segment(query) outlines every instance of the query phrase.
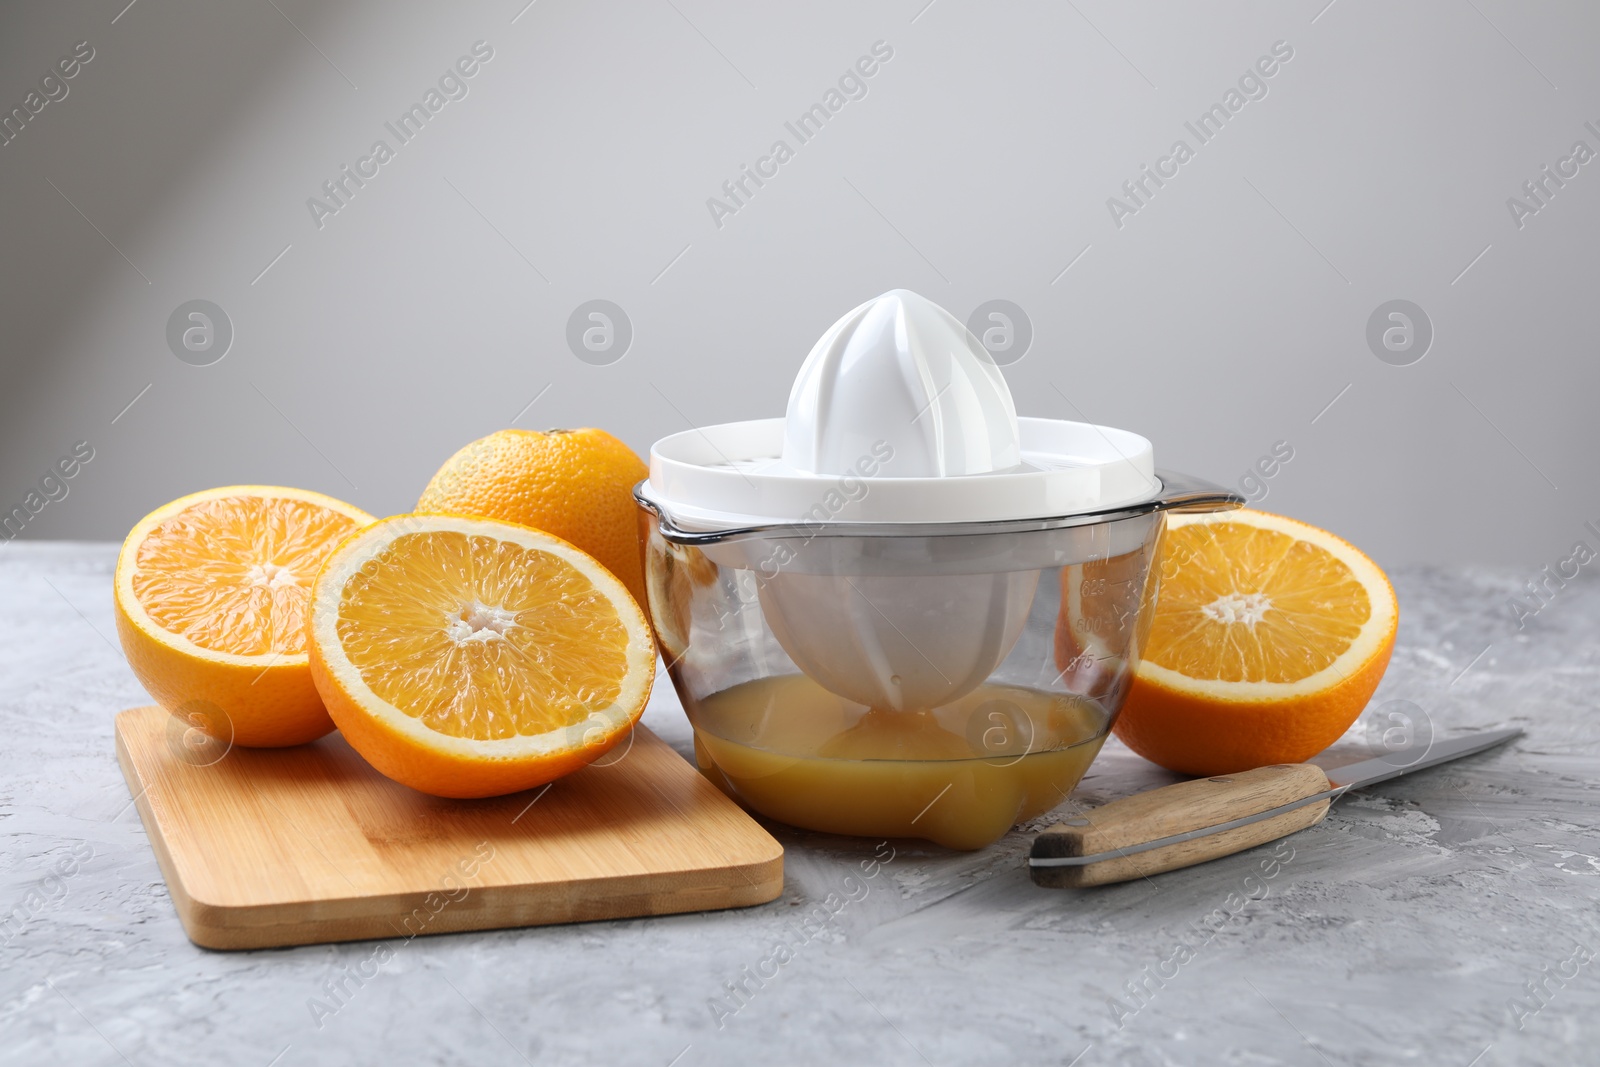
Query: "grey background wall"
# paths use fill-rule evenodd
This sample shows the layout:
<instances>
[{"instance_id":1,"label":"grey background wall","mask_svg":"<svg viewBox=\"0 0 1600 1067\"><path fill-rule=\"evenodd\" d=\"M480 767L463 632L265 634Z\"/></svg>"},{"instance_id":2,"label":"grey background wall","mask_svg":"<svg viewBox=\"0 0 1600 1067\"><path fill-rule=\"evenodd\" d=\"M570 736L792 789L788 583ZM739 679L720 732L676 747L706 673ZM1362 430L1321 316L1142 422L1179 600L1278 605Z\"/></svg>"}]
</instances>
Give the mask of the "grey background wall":
<instances>
[{"instance_id":1,"label":"grey background wall","mask_svg":"<svg viewBox=\"0 0 1600 1067\"><path fill-rule=\"evenodd\" d=\"M1294 454L1266 485L1265 506L1338 530L1386 563L1484 561L1536 568L1564 556L1600 511L1594 281L1600 164L1584 165L1520 221L1506 202L1582 142L1600 152L1599 7L1582 3L1308 1L1293 3L738 3L709 0L363 3L102 0L0 8L0 108L24 107L58 59L86 40L94 55L0 150L0 510L10 510L78 440L95 456L25 528L24 537L115 538L152 506L198 487L252 481L315 487L379 512L405 511L442 458L469 439L503 426L601 425L644 452L654 438L693 424L781 413L793 372L816 336L847 308L892 286L915 288L964 317L987 299L1010 299L1032 320L1032 348L1006 370L1022 412L1120 425L1152 437L1160 463L1234 483L1281 440ZM592 298L624 308L634 335L621 360L595 366L568 349L567 319ZM235 334L225 358L199 367L173 355L167 320L194 298L221 307ZM1432 323L1432 344L1380 359L1368 342L1368 318L1394 298L1414 302ZM880 40L893 54L807 143L786 129ZM493 53L407 144L385 130L481 40ZM1279 42L1293 51L1205 144L1188 128ZM382 138L395 153L320 226L306 202ZM706 202L783 139L794 155L720 220ZM1177 170L1139 204L1120 189L1145 166ZM1159 162L1181 138L1194 152L1181 166Z\"/></svg>"}]
</instances>

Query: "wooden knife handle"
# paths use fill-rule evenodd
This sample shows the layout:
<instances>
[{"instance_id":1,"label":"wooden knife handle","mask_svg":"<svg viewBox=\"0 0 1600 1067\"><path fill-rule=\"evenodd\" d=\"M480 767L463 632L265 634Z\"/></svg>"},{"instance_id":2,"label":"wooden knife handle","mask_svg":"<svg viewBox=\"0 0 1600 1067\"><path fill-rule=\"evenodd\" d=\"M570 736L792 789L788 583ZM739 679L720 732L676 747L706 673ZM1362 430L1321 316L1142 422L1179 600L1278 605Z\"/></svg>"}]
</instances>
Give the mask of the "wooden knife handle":
<instances>
[{"instance_id":1,"label":"wooden knife handle","mask_svg":"<svg viewBox=\"0 0 1600 1067\"><path fill-rule=\"evenodd\" d=\"M1244 818L1326 791L1330 787L1325 773L1314 764L1286 764L1175 784L1118 800L1046 829L1034 840L1033 858L1078 857L1112 853L1112 857L1077 866L1030 867L1034 882L1047 887L1084 887L1120 882L1196 864L1235 853L1317 824L1328 811L1328 797L1250 824L1143 851L1125 851L1147 842Z\"/></svg>"}]
</instances>

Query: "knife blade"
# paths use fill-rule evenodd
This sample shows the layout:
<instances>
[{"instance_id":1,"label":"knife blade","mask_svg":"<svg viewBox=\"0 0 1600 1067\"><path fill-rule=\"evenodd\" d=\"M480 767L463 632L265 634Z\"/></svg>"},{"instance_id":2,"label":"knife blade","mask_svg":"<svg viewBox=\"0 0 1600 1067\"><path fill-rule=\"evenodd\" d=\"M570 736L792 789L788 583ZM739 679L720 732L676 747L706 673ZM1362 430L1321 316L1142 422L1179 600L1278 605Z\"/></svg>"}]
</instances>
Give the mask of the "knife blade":
<instances>
[{"instance_id":1,"label":"knife blade","mask_svg":"<svg viewBox=\"0 0 1600 1067\"><path fill-rule=\"evenodd\" d=\"M1036 837L1028 863L1035 883L1051 887L1077 887L1112 883L1204 862L1282 837L1320 821L1329 805L1351 789L1361 788L1487 750L1523 734L1519 727L1475 733L1400 750L1324 772L1314 764L1289 764L1180 783L1111 802L1083 816L1054 825Z\"/></svg>"}]
</instances>

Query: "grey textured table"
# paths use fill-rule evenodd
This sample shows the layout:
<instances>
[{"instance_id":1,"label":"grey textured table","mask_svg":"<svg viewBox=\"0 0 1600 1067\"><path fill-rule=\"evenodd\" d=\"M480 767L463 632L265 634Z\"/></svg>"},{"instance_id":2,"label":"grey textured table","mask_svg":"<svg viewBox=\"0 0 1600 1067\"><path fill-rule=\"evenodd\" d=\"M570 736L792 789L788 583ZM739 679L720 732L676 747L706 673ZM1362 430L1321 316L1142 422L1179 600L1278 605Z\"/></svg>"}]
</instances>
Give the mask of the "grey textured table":
<instances>
[{"instance_id":1,"label":"grey textured table","mask_svg":"<svg viewBox=\"0 0 1600 1067\"><path fill-rule=\"evenodd\" d=\"M147 700L117 651L109 600L114 547L14 543L0 547L0 838L0 909L0 1059L7 1063L281 1065L356 1062L511 1064L955 1063L1100 1064L1479 1064L1600 1062L1597 894L1595 679L1600 666L1600 583L1571 584L1518 634L1505 605L1523 574L1400 572L1401 640L1372 714L1409 699L1441 735L1503 723L1523 724L1529 736L1503 750L1345 797L1323 824L1289 839L1270 878L1261 871L1272 846L1189 870L1096 891L1047 891L1031 886L1023 866L1029 834L1020 830L980 854L956 854L901 841L874 878L853 882L874 844L773 828L787 848L787 888L778 902L741 911L425 938L395 945L370 980L347 979L377 952L372 943L239 953L201 951L185 939L113 755L112 714ZM1071 802L1093 805L1170 779L1112 743ZM666 683L645 720L683 752L689 731ZM1361 723L1323 761L1331 765L1367 755ZM833 892L840 909L824 922L802 920ZM794 946L788 962L764 965L779 942ZM349 992L335 1001L325 991L331 980Z\"/></svg>"}]
</instances>

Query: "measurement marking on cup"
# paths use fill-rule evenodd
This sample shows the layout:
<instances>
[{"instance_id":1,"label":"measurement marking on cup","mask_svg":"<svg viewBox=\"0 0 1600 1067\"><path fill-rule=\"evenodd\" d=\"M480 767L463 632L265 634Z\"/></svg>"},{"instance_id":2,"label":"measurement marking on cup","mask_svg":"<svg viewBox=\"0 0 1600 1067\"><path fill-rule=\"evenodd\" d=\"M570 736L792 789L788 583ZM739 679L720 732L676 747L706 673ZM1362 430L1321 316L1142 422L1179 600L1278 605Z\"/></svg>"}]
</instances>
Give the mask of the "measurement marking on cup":
<instances>
[{"instance_id":1,"label":"measurement marking on cup","mask_svg":"<svg viewBox=\"0 0 1600 1067\"><path fill-rule=\"evenodd\" d=\"M945 786L924 808L912 821L913 826L928 810L952 788L953 781Z\"/></svg>"}]
</instances>

